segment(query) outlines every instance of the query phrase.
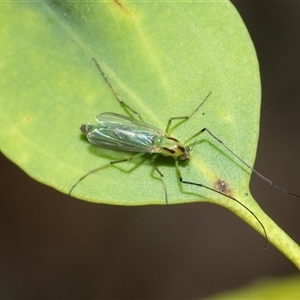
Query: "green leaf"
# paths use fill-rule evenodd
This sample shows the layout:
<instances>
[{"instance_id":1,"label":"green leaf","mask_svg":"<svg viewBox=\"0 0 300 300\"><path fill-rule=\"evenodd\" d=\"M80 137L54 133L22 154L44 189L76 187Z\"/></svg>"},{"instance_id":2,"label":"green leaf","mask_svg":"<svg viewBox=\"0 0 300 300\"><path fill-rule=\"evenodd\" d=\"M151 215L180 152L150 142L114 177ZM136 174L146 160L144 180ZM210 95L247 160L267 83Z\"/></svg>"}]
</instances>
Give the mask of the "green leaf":
<instances>
[{"instance_id":1,"label":"green leaf","mask_svg":"<svg viewBox=\"0 0 300 300\"><path fill-rule=\"evenodd\" d=\"M185 116L191 113L210 91L211 96L196 114L186 122L175 121L170 134L183 142L202 128L208 128L240 157L250 165L254 162L258 137L260 105L260 82L258 65L254 48L243 22L230 2L193 1L189 2L175 1L169 2L151 1L61 2L47 2L1 3L0 18L1 80L0 84L1 122L0 144L2 152L36 180L67 193L79 178L91 170L112 161L130 157L131 153L97 148L89 144L79 130L81 123L94 122L94 116L103 112L113 112L130 115L118 102L91 59L96 58L115 89L122 99L141 114L146 122L164 130L170 117ZM218 189L239 200L257 215L266 228L270 241L280 248L283 239L295 251L300 249L264 214L251 196L249 189L250 171L221 145L204 132L195 143L189 163L182 163L180 168L183 179L206 185L211 188ZM78 184L72 192L72 196L99 203L126 205L165 204L164 192L159 175L152 167L147 157L108 167L89 176ZM180 184L175 171L173 158L161 157L155 163L164 176L170 204L206 201L228 207L262 234L262 228L254 217L238 203L218 194L196 186Z\"/></svg>"},{"instance_id":2,"label":"green leaf","mask_svg":"<svg viewBox=\"0 0 300 300\"><path fill-rule=\"evenodd\" d=\"M5 56L2 61L1 72L6 75L1 85L3 106L1 140L1 150L33 177L66 193L77 180L88 171L107 162L128 157L130 153L95 148L81 135L79 128L82 123L94 122L94 116L106 110L129 115L118 102L98 71L92 59L97 59L117 92L126 102L140 113L146 122L164 130L170 117L187 115L193 111L211 90L212 95L198 113L188 121L173 127L172 134L183 142L205 126L229 145L240 156L252 165L255 155L259 121L260 91L258 68L253 47L242 22L230 3L179 3L131 2L125 3L107 2L94 4L86 3L50 2L46 3L3 4L3 16L15 16L14 22L7 20L6 30L2 31L2 52ZM152 203L166 205L161 180L147 159L108 168L87 178L74 189L73 196L96 202L139 205ZM220 180L226 181L228 189L236 196L239 189L243 195L248 192L249 170L237 164L236 160L205 133L194 148L191 162L181 167L183 178L213 186ZM158 166L165 177L170 203L199 201L199 194L211 199L211 193L192 186L181 187L176 177L173 159L158 159Z\"/></svg>"}]
</instances>

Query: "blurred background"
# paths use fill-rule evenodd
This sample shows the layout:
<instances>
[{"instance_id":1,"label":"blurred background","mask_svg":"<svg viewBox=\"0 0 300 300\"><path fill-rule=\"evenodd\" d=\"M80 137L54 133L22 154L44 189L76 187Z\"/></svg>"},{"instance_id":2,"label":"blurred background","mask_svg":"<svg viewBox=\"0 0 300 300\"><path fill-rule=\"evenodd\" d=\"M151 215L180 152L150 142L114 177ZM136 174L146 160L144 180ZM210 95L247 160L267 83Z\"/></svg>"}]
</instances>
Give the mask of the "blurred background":
<instances>
[{"instance_id":1,"label":"blurred background","mask_svg":"<svg viewBox=\"0 0 300 300\"><path fill-rule=\"evenodd\" d=\"M1 154L0 159L1 195L0 222L0 298L57 298L122 299L201 298L263 278L284 276L298 273L294 265L271 245L264 251L264 239L236 216L224 208L206 203L170 206L120 207L93 204L77 200L39 183L30 178ZM252 37L260 63L262 86L261 132L255 168L278 184L295 193L300 194L300 130L300 17L300 2L245 2L233 1ZM296 242L300 243L300 200L286 196L254 176L251 185L252 193L262 207Z\"/></svg>"}]
</instances>

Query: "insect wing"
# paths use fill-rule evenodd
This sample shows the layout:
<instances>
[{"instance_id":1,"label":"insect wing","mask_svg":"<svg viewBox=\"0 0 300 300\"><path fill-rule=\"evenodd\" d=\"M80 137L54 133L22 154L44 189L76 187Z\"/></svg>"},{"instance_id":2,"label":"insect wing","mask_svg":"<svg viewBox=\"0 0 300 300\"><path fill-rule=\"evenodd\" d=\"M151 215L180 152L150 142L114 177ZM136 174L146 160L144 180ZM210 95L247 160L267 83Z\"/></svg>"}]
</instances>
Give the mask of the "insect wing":
<instances>
[{"instance_id":1,"label":"insect wing","mask_svg":"<svg viewBox=\"0 0 300 300\"><path fill-rule=\"evenodd\" d=\"M87 137L90 142L98 147L119 150L137 152L153 152L153 138L157 136L165 136L166 134L161 130L145 123L141 121L130 118L129 117L113 113L104 113L97 116L96 119L98 123L92 131L87 134Z\"/></svg>"}]
</instances>

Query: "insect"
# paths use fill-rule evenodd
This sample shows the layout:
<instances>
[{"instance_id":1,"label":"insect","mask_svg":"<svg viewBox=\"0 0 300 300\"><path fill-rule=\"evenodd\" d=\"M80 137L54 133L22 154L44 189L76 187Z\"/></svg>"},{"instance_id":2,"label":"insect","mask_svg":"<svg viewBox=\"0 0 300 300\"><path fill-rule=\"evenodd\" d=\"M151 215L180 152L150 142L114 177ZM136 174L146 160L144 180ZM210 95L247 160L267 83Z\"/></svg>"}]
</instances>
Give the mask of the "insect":
<instances>
[{"instance_id":1,"label":"insect","mask_svg":"<svg viewBox=\"0 0 300 300\"><path fill-rule=\"evenodd\" d=\"M150 163L161 179L164 191L166 204L168 204L168 196L164 176L155 164L155 159L160 155L165 156L169 156L174 158L176 174L179 180L182 184L193 185L201 187L226 197L236 202L246 209L257 221L263 230L266 241L265 248L268 243L268 237L265 227L256 215L250 209L237 199L225 193L226 186L223 182L219 182L220 190L198 183L184 180L181 175L178 165L179 161L185 161L189 160L191 151L191 146L186 144L189 140L194 140L200 135L205 132L229 151L235 157L248 168L270 184L283 192L292 196L300 198L300 196L291 193L280 187L265 177L254 169L237 155L214 134L207 128L203 128L192 136L184 143L182 143L168 134L171 124L175 120L181 120L185 121L192 117L200 108L210 96L212 92L209 92L202 102L187 116L173 117L169 119L165 131L148 124L144 122L140 114L122 100L115 90L97 61L93 58L96 66L118 102L137 116L138 120L117 113L107 112L100 114L96 117L97 124L84 124L79 128L86 136L89 142L100 148L134 152L132 156L120 160L112 161L90 171L77 180L71 188L68 195L70 195L75 187L86 177L111 165L130 161L149 153L151 154Z\"/></svg>"}]
</instances>

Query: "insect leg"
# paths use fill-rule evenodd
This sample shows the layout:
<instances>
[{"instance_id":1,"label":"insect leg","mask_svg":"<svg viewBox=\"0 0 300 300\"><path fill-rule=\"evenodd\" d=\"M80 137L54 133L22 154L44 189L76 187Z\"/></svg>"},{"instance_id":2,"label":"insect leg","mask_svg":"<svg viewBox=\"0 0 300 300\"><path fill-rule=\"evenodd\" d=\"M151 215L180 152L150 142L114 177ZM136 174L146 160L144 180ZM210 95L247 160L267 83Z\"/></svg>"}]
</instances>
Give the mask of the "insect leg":
<instances>
[{"instance_id":1,"label":"insect leg","mask_svg":"<svg viewBox=\"0 0 300 300\"><path fill-rule=\"evenodd\" d=\"M180 119L185 121L187 120L195 114L208 98L211 94L211 92L208 93L208 94L201 103L197 106L195 110L194 110L188 115L187 116L175 117L170 118L167 124L167 126L165 131L168 135L169 134L169 130L172 122L175 120L180 120Z\"/></svg>"},{"instance_id":2,"label":"insect leg","mask_svg":"<svg viewBox=\"0 0 300 300\"><path fill-rule=\"evenodd\" d=\"M105 81L111 90L115 97L119 102L122 105L133 113L142 121L143 121L143 119L140 114L136 111L130 106L124 102L113 87L109 80L107 76L104 72L95 58L92 58L96 65L96 66L102 75Z\"/></svg>"},{"instance_id":3,"label":"insect leg","mask_svg":"<svg viewBox=\"0 0 300 300\"><path fill-rule=\"evenodd\" d=\"M157 155L153 155L150 161L150 162L153 167L157 172L159 174L162 181L163 189L164 187L165 199L167 206L168 204L168 198L167 191L164 179L164 175L160 172L158 168L155 164L154 161L158 156L160 154L155 154Z\"/></svg>"},{"instance_id":4,"label":"insect leg","mask_svg":"<svg viewBox=\"0 0 300 300\"><path fill-rule=\"evenodd\" d=\"M208 129L207 128L203 128L198 132L188 139L185 143L186 144L189 140L194 139L201 134L205 132L206 132L214 139L219 143L225 148L236 158L259 177L277 189L284 193L297 198L300 198L300 196L290 192L284 189L269 179L264 176L248 164L236 154L220 139Z\"/></svg>"},{"instance_id":5,"label":"insect leg","mask_svg":"<svg viewBox=\"0 0 300 300\"><path fill-rule=\"evenodd\" d=\"M112 165L124 162L127 162L131 160L142 156L147 153L140 152L142 153L138 153L132 156L121 160L113 161L110 162L106 164L96 168L90 171L84 175L75 182L71 188L69 192L69 194L70 196L72 192L75 187L84 179L88 176L109 166Z\"/></svg>"},{"instance_id":6,"label":"insect leg","mask_svg":"<svg viewBox=\"0 0 300 300\"><path fill-rule=\"evenodd\" d=\"M260 225L263 230L265 237L266 242L265 245L265 249L267 248L268 242L268 236L265 228L263 224L259 219L254 213L252 210L251 210L241 202L235 198L220 191L214 189L208 186L202 184L183 180L179 169L178 162L179 161L175 160L175 166L177 175L181 183L185 184L194 185L200 187L202 187L213 192L217 193L230 199L234 201L246 209L249 213L253 215L253 216L257 221Z\"/></svg>"}]
</instances>

